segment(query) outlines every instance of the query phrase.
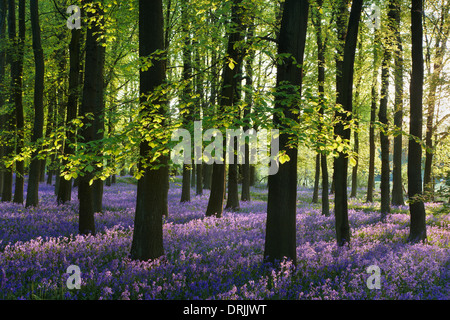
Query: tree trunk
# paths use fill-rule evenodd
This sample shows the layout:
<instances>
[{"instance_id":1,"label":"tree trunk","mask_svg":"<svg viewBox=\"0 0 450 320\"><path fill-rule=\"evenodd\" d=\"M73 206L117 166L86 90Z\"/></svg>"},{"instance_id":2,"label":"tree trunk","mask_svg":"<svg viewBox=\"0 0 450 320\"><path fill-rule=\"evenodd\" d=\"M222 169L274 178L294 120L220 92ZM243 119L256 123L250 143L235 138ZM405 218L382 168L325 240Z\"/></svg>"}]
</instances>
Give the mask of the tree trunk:
<instances>
[{"instance_id":1,"label":"tree trunk","mask_svg":"<svg viewBox=\"0 0 450 320\"><path fill-rule=\"evenodd\" d=\"M6 58L5 42L6 36L7 7L7 1L0 1L0 108L3 108L5 101L5 95L3 83L5 78ZM3 158L4 156L5 148L2 143L0 147L0 196L3 192L5 167L4 166ZM5 130L4 125L6 121L6 115L0 115L0 130Z\"/></svg>"},{"instance_id":2,"label":"tree trunk","mask_svg":"<svg viewBox=\"0 0 450 320\"><path fill-rule=\"evenodd\" d=\"M234 151L233 157L234 161L228 165L228 194L226 206L226 209L229 209L233 211L238 211L240 207L239 201L238 182L238 177L239 173L238 166L238 158L237 153L239 152L238 147L237 141L237 137L229 142L234 144ZM241 100L242 94L242 83L240 79L242 76L242 62L238 67L238 75L239 79L234 79L237 83L235 87L235 105L231 107L234 112L239 115L240 112L236 104ZM242 26L243 28L242 21L239 21L239 29L243 33ZM242 57L240 62L243 61Z\"/></svg>"},{"instance_id":3,"label":"tree trunk","mask_svg":"<svg viewBox=\"0 0 450 320\"><path fill-rule=\"evenodd\" d=\"M66 156L73 155L75 151L72 145L74 142L75 137L74 128L69 124L77 117L78 109L79 85L80 63L80 49L81 29L73 29L71 32L71 41L69 46L70 56L69 87L69 93L67 106L66 125L70 128L67 131L67 139L64 148L64 152ZM63 204L71 201L72 184L72 180L61 179L57 199L58 204ZM63 161L63 167L66 162L67 161Z\"/></svg>"},{"instance_id":4,"label":"tree trunk","mask_svg":"<svg viewBox=\"0 0 450 320\"><path fill-rule=\"evenodd\" d=\"M182 94L182 104L181 109L183 121L185 128L192 128L193 112L193 104L191 103L192 87L192 73L191 50L191 41L188 16L189 3L187 1L182 4L182 23L184 43L182 48L183 66L183 81L184 88ZM192 186L191 176L193 169L193 165L184 164L183 169L182 190L180 202L190 202L191 184ZM189 129L191 134L192 130Z\"/></svg>"},{"instance_id":5,"label":"tree trunk","mask_svg":"<svg viewBox=\"0 0 450 320\"><path fill-rule=\"evenodd\" d=\"M95 131L99 122L96 118L101 117L103 113L99 112L99 104L102 98L98 97L99 92L99 87L103 87L103 82L98 82L101 77L99 74L103 72L101 63L103 51L99 38L102 31L99 22L101 12L97 2L90 1L93 5L96 11L87 13L88 18L93 19L97 22L93 24L87 29L86 37L85 76L82 101L80 108L80 116L84 117L83 121L84 125L80 130L80 134L85 144L94 142L97 136ZM94 169L87 169L86 167L81 170L79 178L78 194L79 204L79 234L95 234L95 227L94 214L98 208L94 207L94 188L90 181L94 179ZM86 146L84 152L91 157L97 154L97 150L90 147ZM93 119L86 116L93 113Z\"/></svg>"},{"instance_id":6,"label":"tree trunk","mask_svg":"<svg viewBox=\"0 0 450 320\"><path fill-rule=\"evenodd\" d=\"M100 42L97 47L97 56L96 87L94 111L94 140L97 141L97 149L95 152L98 159L95 172L98 174L103 170L103 155L101 151L102 143L101 141L104 139L105 123L105 99L104 94L106 87L106 83L104 78L105 56L106 48L104 45L106 41L100 38L105 34L105 21L103 9L99 6L98 9L98 15L99 19L97 29L98 34L96 34L97 42ZM92 185L94 212L103 212L103 194L104 184L102 180L97 178Z\"/></svg>"},{"instance_id":7,"label":"tree trunk","mask_svg":"<svg viewBox=\"0 0 450 320\"><path fill-rule=\"evenodd\" d=\"M324 101L325 97L325 68L326 62L325 58L326 44L327 40L323 40L322 33L322 14L320 10L324 1L318 0L317 3L319 9L313 9L316 17L317 17L316 28L316 39L318 47L318 85L320 109L319 112L321 118L320 121L320 129L322 129L322 124L324 120L325 110L326 106ZM326 216L330 216L329 203L329 178L327 158L327 154L325 152L320 154L320 162L322 177L322 194L321 198L322 202L322 214Z\"/></svg>"},{"instance_id":8,"label":"tree trunk","mask_svg":"<svg viewBox=\"0 0 450 320\"><path fill-rule=\"evenodd\" d=\"M162 217L168 214L167 207L168 160L167 156L160 156L146 168L142 168L142 159L139 164L139 169L144 171L143 177L138 181L137 198L131 255L131 259L144 260L158 258L164 254L163 243L163 228ZM141 58L147 57L159 50L164 50L164 31L163 6L161 0L149 1L139 0L139 54ZM144 106L143 115L152 111L153 105L148 103L146 97L164 83L166 76L166 64L162 59L156 59L148 70L140 70L140 84L141 102ZM148 159L151 148L148 141L142 141L140 147L140 153L143 159ZM164 106L155 112L165 114L165 101L151 101ZM152 165L163 165L153 171Z\"/></svg>"},{"instance_id":9,"label":"tree trunk","mask_svg":"<svg viewBox=\"0 0 450 320\"><path fill-rule=\"evenodd\" d=\"M370 116L369 139L369 167L368 178L367 197L366 202L372 203L374 200L375 176L375 155L376 151L375 132L375 125L377 109L378 94L377 90L378 76L378 50L377 45L380 41L379 31L375 29L375 36L373 46L373 52L374 56L373 63L373 70L374 70L372 87L371 94L371 111Z\"/></svg>"},{"instance_id":10,"label":"tree trunk","mask_svg":"<svg viewBox=\"0 0 450 320\"><path fill-rule=\"evenodd\" d=\"M358 177L359 157L359 131L358 133L359 127L359 122L355 122L357 128L354 133L354 151L356 155L356 164L353 166L352 171L352 176L351 193L350 198L356 198L357 196L358 182Z\"/></svg>"},{"instance_id":11,"label":"tree trunk","mask_svg":"<svg viewBox=\"0 0 450 320\"><path fill-rule=\"evenodd\" d=\"M390 48L385 47L384 56L382 65L381 86L381 96L379 112L379 122L383 125L383 129L380 132L381 160L381 183L380 187L381 191L381 218L383 221L390 212L390 156L389 152L390 148L390 144L389 137L387 133L388 127L387 111L389 88L389 64L391 56ZM389 46L389 39L385 39L386 46Z\"/></svg>"},{"instance_id":12,"label":"tree trunk","mask_svg":"<svg viewBox=\"0 0 450 320\"><path fill-rule=\"evenodd\" d=\"M235 158L234 164L229 164L228 169L228 195L227 199L226 208L230 210L235 211L239 210L240 206L239 202L238 185L238 174L237 155Z\"/></svg>"},{"instance_id":13,"label":"tree trunk","mask_svg":"<svg viewBox=\"0 0 450 320\"><path fill-rule=\"evenodd\" d=\"M191 169L191 165L183 164L182 183L182 187L181 198L180 202L189 202L191 201L190 196L191 187L190 189Z\"/></svg>"},{"instance_id":14,"label":"tree trunk","mask_svg":"<svg viewBox=\"0 0 450 320\"><path fill-rule=\"evenodd\" d=\"M279 171L274 175L270 175L268 179L268 190L267 217L264 254L265 261L272 262L279 261L286 257L296 264L297 260L296 249L296 210L297 188L297 163L298 151L296 146L289 148L288 144L290 138L295 138L281 129L279 139L279 150L289 156L289 161L279 165ZM274 114L274 126L283 128L284 124L282 118L285 117L294 121L298 121L298 116L294 111L300 104L303 70L297 64L302 65L306 39L309 5L308 0L287 0L284 4L284 9L282 15L281 27L278 40L278 54L283 55L287 54L292 56L282 60L277 67L277 78L275 102L275 109L280 111ZM288 103L286 103L286 96L290 96ZM292 60L296 61L295 65Z\"/></svg>"},{"instance_id":15,"label":"tree trunk","mask_svg":"<svg viewBox=\"0 0 450 320\"><path fill-rule=\"evenodd\" d=\"M313 194L312 203L318 203L319 201L319 186L321 166L321 157L320 153L317 153L315 160L315 174L314 185Z\"/></svg>"},{"instance_id":16,"label":"tree trunk","mask_svg":"<svg viewBox=\"0 0 450 320\"><path fill-rule=\"evenodd\" d=\"M434 201L434 184L432 176L433 168L434 144L433 137L435 133L434 126L435 109L436 101L437 89L441 83L441 73L444 66L444 59L447 49L447 45L450 29L449 23L447 20L448 17L449 3L443 6L438 28L437 29L437 36L435 47L435 53L433 71L430 76L429 85L429 90L427 102L428 108L427 112L425 141L426 147L425 160L424 177L423 186L425 195L430 201Z\"/></svg>"},{"instance_id":17,"label":"tree trunk","mask_svg":"<svg viewBox=\"0 0 450 320\"><path fill-rule=\"evenodd\" d=\"M24 121L23 98L22 100L23 92L23 69L24 61L25 31L25 0L19 0L19 31L17 51L17 56L13 63L16 64L13 92L13 99L15 107L16 131L16 154L22 154L24 143ZM16 167L16 172L15 189L13 202L16 203L22 204L24 200L24 176L25 174L24 161L16 161L15 165Z\"/></svg>"},{"instance_id":18,"label":"tree trunk","mask_svg":"<svg viewBox=\"0 0 450 320\"><path fill-rule=\"evenodd\" d=\"M202 195L203 193L203 164L198 164L196 165L197 169L196 186L196 195Z\"/></svg>"},{"instance_id":19,"label":"tree trunk","mask_svg":"<svg viewBox=\"0 0 450 320\"><path fill-rule=\"evenodd\" d=\"M403 96L404 92L403 88L404 84L403 77L403 57L402 38L400 33L401 17L401 5L399 0L393 0L391 3L395 25L394 29L395 31L394 62L395 90L394 115L394 126L400 130L403 128ZM394 139L393 164L393 177L392 200L392 205L400 206L405 204L404 200L403 189L402 166L403 136L400 132Z\"/></svg>"},{"instance_id":20,"label":"tree trunk","mask_svg":"<svg viewBox=\"0 0 450 320\"><path fill-rule=\"evenodd\" d=\"M212 165L206 164L204 164L203 173L204 173L203 182L203 188L207 190L210 190L211 188L211 181L212 169Z\"/></svg>"},{"instance_id":21,"label":"tree trunk","mask_svg":"<svg viewBox=\"0 0 450 320\"><path fill-rule=\"evenodd\" d=\"M344 54L342 81L340 89L337 93L338 103L343 106L345 113L337 112L337 118L341 120L335 126L335 135L341 137L343 141L350 141L351 130L344 127L351 119L353 92L353 81L355 54L358 35L359 25L362 9L362 0L353 0L345 43ZM347 154L340 152L338 156L335 160L335 170L334 174L335 180L335 215L336 235L337 245L342 246L350 242L350 229L348 219L347 177L348 173L348 159Z\"/></svg>"},{"instance_id":22,"label":"tree trunk","mask_svg":"<svg viewBox=\"0 0 450 320\"><path fill-rule=\"evenodd\" d=\"M196 96L194 108L194 116L196 121L202 121L202 110L204 110L204 88L203 84L204 78L203 72L200 71L202 67L202 63L200 55L200 48L197 47L195 54L195 67L197 75L195 77L195 88ZM196 195L203 195L203 167L204 167L202 158L201 158L199 162L198 159L195 159L196 167ZM198 155L202 156L203 146L198 146ZM194 149L194 156L196 153ZM195 149L197 146L194 146Z\"/></svg>"},{"instance_id":23,"label":"tree trunk","mask_svg":"<svg viewBox=\"0 0 450 320\"><path fill-rule=\"evenodd\" d=\"M3 128L6 142L4 148L4 157L8 159L13 156L14 148L14 133L13 135L14 128L15 114L10 111L3 115ZM10 167L6 168L3 174L3 183L2 202L8 202L12 200L13 194L13 169L11 165ZM8 3L9 10L8 11L8 33L10 41L15 41L16 33L15 0L9 0ZM13 50L9 48L7 57L10 62L11 86L12 87L16 86L14 82L16 78L17 63L15 63L13 58L14 54ZM14 100L10 98L10 103Z\"/></svg>"},{"instance_id":24,"label":"tree trunk","mask_svg":"<svg viewBox=\"0 0 450 320\"><path fill-rule=\"evenodd\" d=\"M43 137L44 117L44 106L43 102L44 92L44 78L45 72L44 57L41 42L41 38L39 18L39 13L38 0L30 0L31 24L33 43L33 47L35 62L35 81L34 104L34 124L33 129L32 142L35 143ZM29 178L27 192L26 207L33 206L37 206L39 202L38 192L39 190L40 166L40 160L37 158L39 151L38 147L32 154L32 158L30 166Z\"/></svg>"},{"instance_id":25,"label":"tree trunk","mask_svg":"<svg viewBox=\"0 0 450 320\"><path fill-rule=\"evenodd\" d=\"M255 57L255 50L252 48L250 48L245 62L246 77L245 88L245 94L244 121L245 124L243 128L244 132L247 132L251 127L250 119L250 115L252 110L253 102L253 79L254 73L253 68L253 64ZM250 155L249 144L247 140L245 143L245 162L242 166L242 180L241 201L251 201L250 186ZM247 31L247 42L251 41L254 36L254 20L252 16Z\"/></svg>"},{"instance_id":26,"label":"tree trunk","mask_svg":"<svg viewBox=\"0 0 450 320\"><path fill-rule=\"evenodd\" d=\"M423 96L424 70L423 45L423 29L422 24L423 4L422 0L412 0L411 17L412 53L412 69L410 91L410 135L422 139L423 112L422 108ZM424 204L421 198L422 194L422 146L413 139L409 139L408 166L408 194L410 202L410 211L411 219L409 241L414 242L425 241L427 237L426 232L426 214Z\"/></svg>"},{"instance_id":27,"label":"tree trunk","mask_svg":"<svg viewBox=\"0 0 450 320\"><path fill-rule=\"evenodd\" d=\"M360 94L361 90L362 76L359 76L355 88L355 95L354 99L355 103L353 107L353 113L355 128L353 135L354 139L353 151L355 156L355 164L352 169L351 182L351 191L350 198L357 198L358 180L359 161L360 141L359 137L361 112L360 109ZM364 61L363 52L363 45L362 41L359 41L358 46L358 52L359 52L357 69L362 69L363 59Z\"/></svg>"},{"instance_id":28,"label":"tree trunk","mask_svg":"<svg viewBox=\"0 0 450 320\"><path fill-rule=\"evenodd\" d=\"M231 24L234 30L233 31L227 30L229 37L228 41L227 56L237 63L234 68L230 68L228 59L225 61L223 75L223 81L219 101L219 115L225 111L226 107L234 106L237 100L236 94L237 80L237 76L243 59L243 55L236 46L242 39L242 33L235 27L241 25L242 21L242 11L240 7L242 0L233 0L231 19ZM225 194L226 166L225 156L222 164L214 163L211 184L211 191L206 212L206 216L212 216L221 217L223 210L223 203ZM226 144L224 141L224 151ZM227 136L224 133L223 137Z\"/></svg>"}]
</instances>

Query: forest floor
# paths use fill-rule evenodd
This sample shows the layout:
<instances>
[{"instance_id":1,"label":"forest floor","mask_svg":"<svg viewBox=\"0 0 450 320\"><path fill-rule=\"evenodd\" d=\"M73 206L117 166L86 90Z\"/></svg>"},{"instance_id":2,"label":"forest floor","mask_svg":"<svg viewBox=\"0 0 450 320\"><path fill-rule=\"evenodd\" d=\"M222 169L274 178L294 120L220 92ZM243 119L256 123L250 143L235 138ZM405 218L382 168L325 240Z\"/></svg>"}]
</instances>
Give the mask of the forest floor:
<instances>
[{"instance_id":1,"label":"forest floor","mask_svg":"<svg viewBox=\"0 0 450 320\"><path fill-rule=\"evenodd\" d=\"M350 199L349 217L352 237L350 245L342 248L335 246L334 216L326 217L321 214L320 204L311 204L312 190L298 189L297 236L297 268L285 261L275 268L262 262L264 246L267 190L263 188L252 188L252 202L241 202L240 212L226 212L222 218L204 218L209 194L206 189L202 196L193 196L189 204L179 204L181 185L172 181L169 193L169 215L164 222L164 236L165 256L153 261L138 262L128 259L131 245L136 193L136 187L131 178L120 178L117 184L104 189L104 212L95 215L97 232L95 236L78 236L78 204L76 188L72 195L72 203L57 207L54 187L40 184L40 208L25 209L21 204L0 203L0 299L261 299L450 299L450 213L439 204L427 203L427 243L411 244L406 242L409 231L409 207L395 207L385 222L380 222L379 203L367 204L360 199ZM81 272L81 288L69 290L67 286L69 265L78 265ZM370 266L378 266L381 273L379 289L368 289L371 275L366 269Z\"/></svg>"}]
</instances>

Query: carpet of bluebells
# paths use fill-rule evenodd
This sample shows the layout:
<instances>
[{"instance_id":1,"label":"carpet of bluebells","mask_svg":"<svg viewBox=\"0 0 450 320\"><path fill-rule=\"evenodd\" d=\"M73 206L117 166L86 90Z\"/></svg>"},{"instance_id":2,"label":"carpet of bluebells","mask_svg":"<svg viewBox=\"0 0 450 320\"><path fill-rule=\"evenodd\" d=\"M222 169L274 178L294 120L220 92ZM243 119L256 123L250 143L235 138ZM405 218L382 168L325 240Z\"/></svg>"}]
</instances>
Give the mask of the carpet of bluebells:
<instances>
[{"instance_id":1,"label":"carpet of bluebells","mask_svg":"<svg viewBox=\"0 0 450 320\"><path fill-rule=\"evenodd\" d=\"M179 204L181 187L173 181L169 192L169 215L164 222L164 244L165 256L153 261L140 262L129 259L134 217L136 185L121 179L117 184L105 188L103 213L95 214L97 235L78 236L78 205L76 188L68 205L57 206L53 186L40 184L40 207L26 210L21 204L0 203L0 299L261 299L450 299L450 214L442 205L427 203L427 243L411 244L406 241L409 231L409 213L407 207L395 207L385 222L381 222L377 204L368 204L351 199L349 215L352 236L351 245L341 248L335 245L334 216L326 217L321 214L320 204L311 204L311 191L300 189L297 213L297 247L298 263L296 268L287 260L275 266L263 263L267 189L252 188L253 202L241 202L240 212L226 212L221 219L204 217L209 195L207 189L202 196L193 196L190 204ZM82 273L81 289L68 290L66 283L68 278L67 267L71 265L78 265ZM381 290L370 290L367 286L367 266L378 265L381 271Z\"/></svg>"}]
</instances>

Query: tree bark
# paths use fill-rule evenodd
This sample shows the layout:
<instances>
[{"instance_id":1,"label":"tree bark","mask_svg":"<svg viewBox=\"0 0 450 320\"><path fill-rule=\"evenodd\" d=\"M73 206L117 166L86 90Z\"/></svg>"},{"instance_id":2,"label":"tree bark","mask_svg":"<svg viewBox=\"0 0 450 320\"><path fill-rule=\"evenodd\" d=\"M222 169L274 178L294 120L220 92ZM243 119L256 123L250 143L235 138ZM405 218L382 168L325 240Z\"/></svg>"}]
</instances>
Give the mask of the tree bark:
<instances>
[{"instance_id":1,"label":"tree bark","mask_svg":"<svg viewBox=\"0 0 450 320\"><path fill-rule=\"evenodd\" d=\"M435 110L437 90L441 82L441 73L444 66L444 59L447 48L447 44L450 30L450 26L447 20L448 16L449 5L448 3L442 7L442 11L437 32L435 48L435 53L433 71L430 76L429 85L429 91L427 101L428 108L427 109L425 142L426 146L425 161L423 186L425 195L430 201L434 201L434 191L433 174L434 142L433 138L435 133L434 126Z\"/></svg>"},{"instance_id":2,"label":"tree bark","mask_svg":"<svg viewBox=\"0 0 450 320\"><path fill-rule=\"evenodd\" d=\"M139 169L144 171L143 177L138 181L137 198L132 246L130 255L132 259L141 260L156 259L164 254L163 241L163 228L162 217L168 214L167 203L167 195L168 191L167 184L169 172L168 167L168 157L161 156L144 169L142 160L140 162ZM164 36L164 21L162 0L153 1L139 0L139 54L141 58L147 57L157 51L165 49ZM166 74L166 66L165 61L156 58L151 67L146 70L140 70L140 83L141 103L144 107L143 115L148 114L154 107L147 102L146 96L155 91L165 82ZM142 141L140 145L140 154L143 159L148 159L151 148L148 141ZM158 101L151 101L164 106L155 112L165 114L165 103L161 97L157 97ZM161 165L156 169L151 167L154 165Z\"/></svg>"},{"instance_id":3,"label":"tree bark","mask_svg":"<svg viewBox=\"0 0 450 320\"><path fill-rule=\"evenodd\" d=\"M314 185L313 194L312 203L318 203L319 201L319 185L320 179L321 173L320 175L321 167L321 157L320 153L318 153L316 154L315 163L315 174Z\"/></svg>"},{"instance_id":4,"label":"tree bark","mask_svg":"<svg viewBox=\"0 0 450 320\"><path fill-rule=\"evenodd\" d=\"M103 169L103 155L101 151L102 141L104 139L105 125L105 101L104 92L106 88L106 84L104 78L105 54L106 49L103 45L105 41L101 40L98 50L98 59L97 61L98 67L96 75L97 79L96 80L97 85L96 88L96 99L94 109L94 140L97 141L97 148L96 153L98 160L96 164L96 173L99 174ZM103 212L103 198L104 184L102 180L97 178L92 185L93 191L93 202L94 212ZM104 33L104 14L103 9L100 9L99 13L100 15L99 28L100 34L96 36L101 37Z\"/></svg>"},{"instance_id":5,"label":"tree bark","mask_svg":"<svg viewBox=\"0 0 450 320\"><path fill-rule=\"evenodd\" d=\"M350 141L351 130L344 127L351 119L353 92L353 81L355 54L358 35L359 25L362 9L363 0L353 0L345 43L342 80L337 96L338 102L344 109L345 113L337 112L337 118L341 120L335 126L334 132L336 136L340 136L343 141ZM334 163L335 171L334 170L335 183L335 217L336 235L337 245L342 246L350 242L350 229L348 219L347 177L348 173L348 157L344 152L340 152Z\"/></svg>"},{"instance_id":6,"label":"tree bark","mask_svg":"<svg viewBox=\"0 0 450 320\"><path fill-rule=\"evenodd\" d=\"M250 47L245 63L245 69L246 73L245 80L245 93L244 122L245 124L243 128L244 132L246 132L251 128L250 117L253 105L253 77L254 75L253 64L255 57L255 50L251 47ZM245 147L245 162L242 166L242 180L241 201L251 201L250 186L250 155L249 144L246 140ZM247 42L250 42L254 36L254 19L252 16L247 30Z\"/></svg>"},{"instance_id":7,"label":"tree bark","mask_svg":"<svg viewBox=\"0 0 450 320\"><path fill-rule=\"evenodd\" d=\"M423 110L422 111L423 94L424 72L423 41L423 29L422 24L423 4L423 0L412 0L411 16L412 54L412 69L410 89L410 135L419 139L422 139ZM422 197L422 148L420 144L413 139L409 139L408 166L408 193L411 219L410 228L409 241L414 242L425 241L427 237L426 228L426 213Z\"/></svg>"},{"instance_id":8,"label":"tree bark","mask_svg":"<svg viewBox=\"0 0 450 320\"><path fill-rule=\"evenodd\" d=\"M403 96L404 92L403 85L404 87L403 74L403 55L402 38L400 33L401 17L401 4L399 0L393 0L391 3L395 24L394 31L395 29L394 63L395 100L394 105L394 125L397 129L402 130L403 124ZM394 137L393 166L393 177L392 200L392 205L400 206L405 204L404 200L403 189L402 167L403 135L400 133Z\"/></svg>"},{"instance_id":9,"label":"tree bark","mask_svg":"<svg viewBox=\"0 0 450 320\"><path fill-rule=\"evenodd\" d=\"M25 36L26 31L25 22L25 0L19 0L18 14L19 18L18 20L19 32L17 40L17 56L12 63L16 64L15 69L15 74L13 79L14 85L12 94L15 107L16 133L16 154L21 154L24 146L24 121L23 96L23 79L24 57ZM24 198L24 176L25 174L24 161L16 161L15 165L16 169L15 189L13 201L14 203L23 204Z\"/></svg>"},{"instance_id":10,"label":"tree bark","mask_svg":"<svg viewBox=\"0 0 450 320\"><path fill-rule=\"evenodd\" d=\"M268 179L268 190L267 217L264 254L264 260L270 262L280 261L286 257L296 264L297 260L296 247L296 211L297 189L297 165L298 151L296 146L292 147L288 146L290 138L294 138L291 134L280 130L279 143L279 152L285 152L289 157L289 161L279 165L279 171L274 175L270 175ZM278 40L278 55L292 55L288 58L284 57L277 67L277 77L275 103L274 126L283 129L283 116L298 122L298 116L293 110L299 106L300 102L303 73L302 67L303 63L307 29L309 5L308 0L287 0L284 4L284 9L282 15L281 27ZM286 96L290 97L286 104ZM292 63L293 57L297 64Z\"/></svg>"},{"instance_id":11,"label":"tree bark","mask_svg":"<svg viewBox=\"0 0 450 320\"><path fill-rule=\"evenodd\" d=\"M390 156L389 152L390 148L390 144L389 137L387 133L388 127L387 111L389 88L389 64L391 56L389 48L384 48L384 56L382 65L381 86L381 96L379 112L379 122L383 125L383 129L380 132L381 160L381 183L380 187L381 191L381 218L383 221L390 212ZM386 45L389 46L389 39L386 39Z\"/></svg>"},{"instance_id":12,"label":"tree bark","mask_svg":"<svg viewBox=\"0 0 450 320\"><path fill-rule=\"evenodd\" d=\"M203 188L207 190L210 190L211 188L211 181L212 169L212 165L206 164L204 164L203 177Z\"/></svg>"},{"instance_id":13,"label":"tree bark","mask_svg":"<svg viewBox=\"0 0 450 320\"><path fill-rule=\"evenodd\" d=\"M69 93L67 105L66 126L68 127L67 134L67 140L64 147L64 152L66 156L73 155L75 151L72 145L74 143L75 135L73 126L71 126L71 122L76 119L78 111L79 84L80 64L80 51L81 29L73 29L71 32L71 41L69 46L70 58L69 83ZM61 179L57 199L58 204L63 204L71 201L72 185L73 179L68 180L64 179ZM66 162L68 161L63 161L63 167Z\"/></svg>"},{"instance_id":14,"label":"tree bark","mask_svg":"<svg viewBox=\"0 0 450 320\"><path fill-rule=\"evenodd\" d=\"M228 59L226 59L224 66L222 87L219 99L219 107L218 114L223 113L227 107L234 106L236 102L236 98L237 77L238 71L242 62L243 56L235 45L242 40L242 33L235 27L240 25L242 11L240 7L242 0L233 0L231 18L231 24L228 33L229 37L228 41L227 56L235 62L234 68L230 68ZM226 175L226 156L224 156L224 160L222 164L214 163L211 184L211 191L205 216L212 216L221 217L223 210L223 203L225 195ZM224 140L224 151L226 146L226 144ZM232 26L234 30L230 31ZM224 133L222 137L226 137Z\"/></svg>"},{"instance_id":15,"label":"tree bark","mask_svg":"<svg viewBox=\"0 0 450 320\"><path fill-rule=\"evenodd\" d=\"M13 133L14 129L15 113L10 111L3 115L3 126L5 138L4 156L7 160L13 156L14 148L14 141ZM2 202L8 202L12 200L13 194L13 169L11 165L10 167L4 169L3 178L3 183ZM15 41L16 35L16 25L15 4L15 0L9 0L8 3L9 10L8 11L8 35L10 41ZM7 56L10 63L11 85L14 89L15 84L14 82L16 77L17 63L15 63L13 58L14 54L12 49L9 49ZM14 98L10 97L10 102L12 102Z\"/></svg>"},{"instance_id":16,"label":"tree bark","mask_svg":"<svg viewBox=\"0 0 450 320\"><path fill-rule=\"evenodd\" d=\"M192 89L192 73L191 50L191 40L188 17L188 8L189 4L187 1L182 4L182 24L184 41L182 50L183 64L183 84L184 86L182 94L182 107L181 109L183 121L185 128L192 128L193 112L193 104L191 103ZM181 199L180 202L191 202L191 176L193 168L193 164L184 164L183 166ZM190 130L191 134L192 130Z\"/></svg>"},{"instance_id":17,"label":"tree bark","mask_svg":"<svg viewBox=\"0 0 450 320\"><path fill-rule=\"evenodd\" d=\"M34 121L33 132L31 141L35 143L43 137L44 117L44 106L43 102L44 92L44 81L45 69L43 49L42 50L39 16L39 9L38 0L30 0L31 24L33 43L33 48L35 63L35 81L34 104ZM40 161L38 158L39 150L36 146L36 150L32 154L32 158L30 166L29 178L27 192L26 207L33 206L37 206L39 202L38 191L39 193L40 165Z\"/></svg>"},{"instance_id":18,"label":"tree bark","mask_svg":"<svg viewBox=\"0 0 450 320\"><path fill-rule=\"evenodd\" d=\"M88 18L94 19L96 23L94 23L87 28L86 36L85 75L82 100L80 107L80 116L84 117L83 122L84 126L80 131L83 143L87 144L96 141L97 136L96 131L99 121L97 118L104 116L99 110L102 106L97 105L102 102L102 98L98 96L103 87L103 82L98 81L103 77L99 74L103 72L101 63L103 51L99 38L102 31L99 22L101 13L99 9L99 3L91 1L95 10L87 13ZM89 170L85 167L81 171L79 178L78 192L79 206L79 234L95 234L95 227L94 214L97 210L94 201L94 187L91 181L94 180L94 169ZM96 148L86 146L84 150L87 156L93 157L98 154Z\"/></svg>"},{"instance_id":19,"label":"tree bark","mask_svg":"<svg viewBox=\"0 0 450 320\"><path fill-rule=\"evenodd\" d=\"M326 105L325 104L325 85L326 75L325 70L326 60L325 56L327 43L327 38L323 40L322 31L322 15L319 8L314 11L317 17L316 30L316 39L318 47L318 85L320 109L319 112L321 119L321 123L323 123L324 119ZM320 161L322 177L322 194L321 198L322 202L322 214L326 216L330 216L329 203L329 178L327 158L327 154L325 152L320 154ZM318 0L317 5L321 8L323 4L323 0ZM322 124L319 128L322 129Z\"/></svg>"},{"instance_id":20,"label":"tree bark","mask_svg":"<svg viewBox=\"0 0 450 320\"><path fill-rule=\"evenodd\" d=\"M373 80L371 94L371 111L370 116L369 139L369 163L368 180L367 195L366 202L372 203L374 200L375 176L375 155L376 151L375 132L375 125L377 109L378 93L377 85L378 81L378 54L378 50L377 45L380 41L379 31L375 29L375 34L373 46L373 53L374 57L373 61Z\"/></svg>"},{"instance_id":21,"label":"tree bark","mask_svg":"<svg viewBox=\"0 0 450 320\"><path fill-rule=\"evenodd\" d=\"M0 108L3 108L5 101L5 92L4 83L6 63L6 53L5 46L6 32L7 10L7 1L0 1ZM0 196L3 192L5 167L3 160L5 148L3 144L0 147ZM6 115L0 115L0 129L4 130L6 119Z\"/></svg>"}]
</instances>

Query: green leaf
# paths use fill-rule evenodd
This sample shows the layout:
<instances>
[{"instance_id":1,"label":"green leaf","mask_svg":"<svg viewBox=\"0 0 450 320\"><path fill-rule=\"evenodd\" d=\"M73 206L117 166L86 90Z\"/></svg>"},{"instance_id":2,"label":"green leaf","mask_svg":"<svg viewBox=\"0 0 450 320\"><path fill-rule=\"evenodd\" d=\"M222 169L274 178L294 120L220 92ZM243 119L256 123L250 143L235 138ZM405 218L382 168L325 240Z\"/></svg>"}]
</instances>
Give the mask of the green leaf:
<instances>
[{"instance_id":1,"label":"green leaf","mask_svg":"<svg viewBox=\"0 0 450 320\"><path fill-rule=\"evenodd\" d=\"M279 160L281 164L283 164L290 161L290 157L286 154L282 154L281 156L280 154Z\"/></svg>"}]
</instances>

